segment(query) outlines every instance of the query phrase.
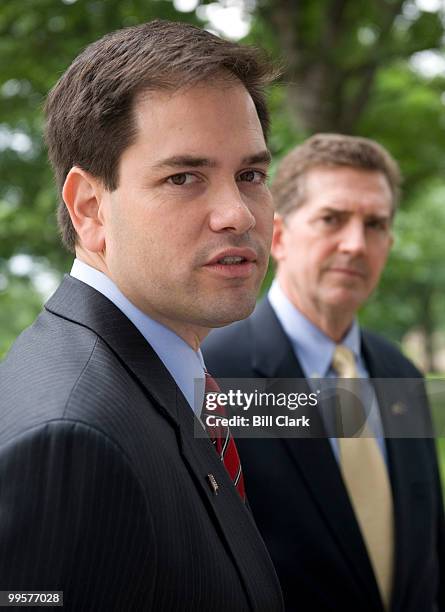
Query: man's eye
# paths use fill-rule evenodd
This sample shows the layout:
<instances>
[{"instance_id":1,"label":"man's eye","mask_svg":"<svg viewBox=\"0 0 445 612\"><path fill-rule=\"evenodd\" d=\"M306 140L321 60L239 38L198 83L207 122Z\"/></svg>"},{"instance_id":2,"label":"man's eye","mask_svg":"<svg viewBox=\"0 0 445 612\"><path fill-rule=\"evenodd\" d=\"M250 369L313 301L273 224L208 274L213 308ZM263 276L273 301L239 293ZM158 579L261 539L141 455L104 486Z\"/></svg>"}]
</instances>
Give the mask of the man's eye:
<instances>
[{"instance_id":1,"label":"man's eye","mask_svg":"<svg viewBox=\"0 0 445 612\"><path fill-rule=\"evenodd\" d=\"M337 217L333 215L326 215L322 217L322 221L325 222L323 223L329 226L332 226L337 224L339 220L338 217Z\"/></svg>"},{"instance_id":2,"label":"man's eye","mask_svg":"<svg viewBox=\"0 0 445 612\"><path fill-rule=\"evenodd\" d=\"M247 182L255 184L261 184L265 182L267 177L265 173L260 171L254 170L246 170L239 174L237 179L238 181Z\"/></svg>"},{"instance_id":3,"label":"man's eye","mask_svg":"<svg viewBox=\"0 0 445 612\"><path fill-rule=\"evenodd\" d=\"M193 183L194 182L196 182L197 178L196 176L190 173L179 173L169 177L167 180L170 183L177 186L180 186Z\"/></svg>"},{"instance_id":4,"label":"man's eye","mask_svg":"<svg viewBox=\"0 0 445 612\"><path fill-rule=\"evenodd\" d=\"M371 229L383 232L387 230L388 229L388 225L386 221L384 220L371 220L367 222L367 227Z\"/></svg>"}]
</instances>

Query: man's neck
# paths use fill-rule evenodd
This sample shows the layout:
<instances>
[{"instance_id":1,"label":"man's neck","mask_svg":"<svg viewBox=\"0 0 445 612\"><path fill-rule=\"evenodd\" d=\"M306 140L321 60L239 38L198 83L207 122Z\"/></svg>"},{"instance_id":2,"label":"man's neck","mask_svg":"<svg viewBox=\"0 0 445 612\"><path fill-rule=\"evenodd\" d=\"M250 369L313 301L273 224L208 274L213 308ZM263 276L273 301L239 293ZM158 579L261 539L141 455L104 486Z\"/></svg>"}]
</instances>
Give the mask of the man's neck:
<instances>
[{"instance_id":1,"label":"man's neck","mask_svg":"<svg viewBox=\"0 0 445 612\"><path fill-rule=\"evenodd\" d=\"M354 312L345 311L344 308L337 308L327 307L321 304L312 304L302 296L292 292L285 282L279 279L280 286L285 295L298 310L305 317L316 327L332 340L337 343L341 342L351 327L355 316Z\"/></svg>"},{"instance_id":2,"label":"man's neck","mask_svg":"<svg viewBox=\"0 0 445 612\"><path fill-rule=\"evenodd\" d=\"M102 273L110 279L127 299L137 308L149 317L172 331L189 345L193 350L198 351L203 340L209 333L210 329L192 325L188 325L172 320L158 312L154 309L147 306L136 303L132 298L123 288L119 286L108 270L103 254L91 253L81 248L76 249L76 258L86 264Z\"/></svg>"},{"instance_id":3,"label":"man's neck","mask_svg":"<svg viewBox=\"0 0 445 612\"><path fill-rule=\"evenodd\" d=\"M321 312L314 312L298 304L294 304L307 319L327 336L336 343L340 343L343 339L351 327L353 320L350 316L345 317L344 313L335 313L331 312L327 313Z\"/></svg>"}]
</instances>

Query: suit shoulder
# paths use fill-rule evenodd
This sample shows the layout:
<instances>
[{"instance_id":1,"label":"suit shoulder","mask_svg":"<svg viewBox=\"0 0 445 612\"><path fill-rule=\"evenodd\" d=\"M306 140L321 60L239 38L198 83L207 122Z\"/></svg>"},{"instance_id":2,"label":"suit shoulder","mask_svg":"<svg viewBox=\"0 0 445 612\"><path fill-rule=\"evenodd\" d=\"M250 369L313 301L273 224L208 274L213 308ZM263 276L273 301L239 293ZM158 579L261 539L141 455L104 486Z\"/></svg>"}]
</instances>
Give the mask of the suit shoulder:
<instances>
[{"instance_id":1,"label":"suit shoulder","mask_svg":"<svg viewBox=\"0 0 445 612\"><path fill-rule=\"evenodd\" d=\"M378 334L362 328L362 335L365 351L371 351L379 360L383 369L389 372L393 372L395 377L402 375L407 378L422 378L423 374L419 370L412 362L409 358L407 358L395 344Z\"/></svg>"},{"instance_id":2,"label":"suit shoulder","mask_svg":"<svg viewBox=\"0 0 445 612\"><path fill-rule=\"evenodd\" d=\"M62 418L71 394L82 374L86 370L98 341L97 335L90 330L65 319L44 311L33 324L21 334L0 366L0 412L2 419L2 436L13 434L14 429L32 427L49 420Z\"/></svg>"}]
</instances>

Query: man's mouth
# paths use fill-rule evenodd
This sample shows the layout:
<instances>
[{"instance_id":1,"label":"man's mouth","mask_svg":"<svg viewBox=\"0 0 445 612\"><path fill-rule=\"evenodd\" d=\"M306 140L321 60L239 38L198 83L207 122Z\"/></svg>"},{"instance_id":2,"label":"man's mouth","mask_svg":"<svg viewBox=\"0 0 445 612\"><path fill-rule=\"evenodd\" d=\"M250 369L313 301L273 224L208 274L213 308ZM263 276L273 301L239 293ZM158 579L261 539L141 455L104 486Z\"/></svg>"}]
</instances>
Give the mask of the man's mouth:
<instances>
[{"instance_id":1,"label":"man's mouth","mask_svg":"<svg viewBox=\"0 0 445 612\"><path fill-rule=\"evenodd\" d=\"M247 263L254 263L257 259L257 253L251 248L242 248L230 247L221 251L208 261L206 265L241 265Z\"/></svg>"},{"instance_id":2,"label":"man's mouth","mask_svg":"<svg viewBox=\"0 0 445 612\"><path fill-rule=\"evenodd\" d=\"M257 258L257 254L253 249L247 248L231 248L219 253L204 265L205 268L225 278L247 278L252 274L256 266Z\"/></svg>"},{"instance_id":3,"label":"man's mouth","mask_svg":"<svg viewBox=\"0 0 445 612\"><path fill-rule=\"evenodd\" d=\"M247 261L247 259L243 257L239 256L226 256L219 259L218 259L217 263L224 265L237 265L242 264L242 263Z\"/></svg>"},{"instance_id":4,"label":"man's mouth","mask_svg":"<svg viewBox=\"0 0 445 612\"><path fill-rule=\"evenodd\" d=\"M334 267L330 267L328 271L333 272L346 275L346 276L364 278L365 274L363 270L361 270L354 268L340 266L336 266Z\"/></svg>"}]
</instances>

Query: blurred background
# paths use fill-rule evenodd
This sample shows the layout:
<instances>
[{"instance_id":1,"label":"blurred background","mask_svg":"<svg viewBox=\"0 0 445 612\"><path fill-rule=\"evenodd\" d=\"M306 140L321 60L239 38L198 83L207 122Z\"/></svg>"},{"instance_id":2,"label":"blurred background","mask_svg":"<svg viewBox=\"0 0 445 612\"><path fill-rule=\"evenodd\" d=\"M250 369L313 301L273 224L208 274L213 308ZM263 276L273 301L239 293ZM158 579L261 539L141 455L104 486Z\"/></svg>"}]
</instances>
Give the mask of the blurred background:
<instances>
[{"instance_id":1,"label":"blurred background","mask_svg":"<svg viewBox=\"0 0 445 612\"><path fill-rule=\"evenodd\" d=\"M46 93L81 49L108 31L157 18L192 22L225 37L263 47L284 66L283 76L269 93L272 116L271 150L276 162L297 143L316 131L334 131L371 137L384 144L400 163L404 177L402 204L395 223L395 245L379 289L360 314L362 323L394 340L431 377L445 374L445 178L445 0L228 0L216 2L186 0L3 0L0 10L0 359L19 332L32 321L46 298L53 292L63 273L69 271L72 258L60 247L55 220L57 197L42 140L42 107Z\"/></svg>"}]
</instances>

